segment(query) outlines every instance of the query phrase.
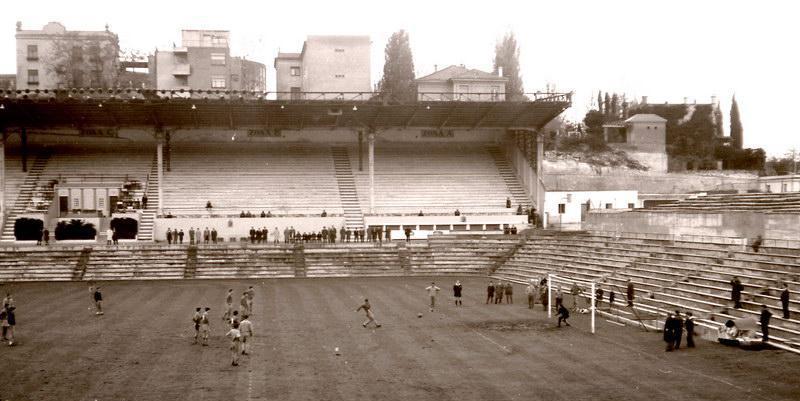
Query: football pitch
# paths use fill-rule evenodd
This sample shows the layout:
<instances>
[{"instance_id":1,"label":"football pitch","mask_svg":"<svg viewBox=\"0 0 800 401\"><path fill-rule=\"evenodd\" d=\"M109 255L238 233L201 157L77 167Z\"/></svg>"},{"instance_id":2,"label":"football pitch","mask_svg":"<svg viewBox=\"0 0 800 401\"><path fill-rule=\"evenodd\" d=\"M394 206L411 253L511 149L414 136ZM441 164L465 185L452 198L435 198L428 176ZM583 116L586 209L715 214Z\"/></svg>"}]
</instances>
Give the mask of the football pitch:
<instances>
[{"instance_id":1,"label":"football pitch","mask_svg":"<svg viewBox=\"0 0 800 401\"><path fill-rule=\"evenodd\" d=\"M589 334L588 315L572 315L572 327L557 328L538 304L534 310L528 310L523 287L515 286L514 305L484 305L487 278L464 278L464 307L452 305L453 278L391 278L103 282L105 316L93 314L87 283L26 283L2 285L0 292L13 291L17 307L16 347L0 346L0 400L10 400L490 400L800 400L800 357L781 351L746 351L699 339L697 349L665 353L660 334L610 323L598 316L596 335ZM227 288L234 289L236 307L241 292L252 284L256 290L253 321L256 334L250 356L243 356L239 366L231 366L229 346L221 317ZM208 348L193 344L192 315L196 306L211 307L211 336ZM381 328L362 328L364 313L355 310L367 296ZM433 279L441 289L436 311L430 314L425 288Z\"/></svg>"}]
</instances>

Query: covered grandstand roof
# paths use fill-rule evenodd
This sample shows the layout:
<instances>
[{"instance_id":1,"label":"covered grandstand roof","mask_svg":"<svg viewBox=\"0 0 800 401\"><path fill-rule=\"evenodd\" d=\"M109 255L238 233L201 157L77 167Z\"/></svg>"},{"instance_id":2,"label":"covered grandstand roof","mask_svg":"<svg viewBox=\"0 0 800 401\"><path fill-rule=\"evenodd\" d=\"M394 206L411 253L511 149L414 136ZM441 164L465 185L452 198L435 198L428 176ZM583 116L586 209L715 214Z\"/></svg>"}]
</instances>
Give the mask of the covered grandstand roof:
<instances>
[{"instance_id":1,"label":"covered grandstand roof","mask_svg":"<svg viewBox=\"0 0 800 401\"><path fill-rule=\"evenodd\" d=\"M339 94L334 95L305 93L293 100L268 100L265 94L256 92L109 90L60 90L55 91L6 91L0 99L0 129L109 127L114 128L210 128L239 129L368 128L375 129L398 128L469 129L486 128L523 129L538 129L571 106L571 94L530 94L531 101L464 102L458 101L417 101L405 103L393 102L390 98L379 93Z\"/></svg>"}]
</instances>

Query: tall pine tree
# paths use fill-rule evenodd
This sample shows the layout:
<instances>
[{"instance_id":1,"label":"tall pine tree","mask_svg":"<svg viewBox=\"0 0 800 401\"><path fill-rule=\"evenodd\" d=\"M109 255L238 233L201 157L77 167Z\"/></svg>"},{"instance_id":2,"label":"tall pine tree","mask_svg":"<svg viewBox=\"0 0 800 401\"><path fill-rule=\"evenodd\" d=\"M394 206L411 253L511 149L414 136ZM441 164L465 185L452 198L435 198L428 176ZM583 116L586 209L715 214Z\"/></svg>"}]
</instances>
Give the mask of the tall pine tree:
<instances>
[{"instance_id":1,"label":"tall pine tree","mask_svg":"<svg viewBox=\"0 0 800 401\"><path fill-rule=\"evenodd\" d=\"M611 98L607 91L604 97L604 115L609 118L611 107Z\"/></svg>"},{"instance_id":2,"label":"tall pine tree","mask_svg":"<svg viewBox=\"0 0 800 401\"><path fill-rule=\"evenodd\" d=\"M379 82L378 87L379 91L387 94L389 98L402 102L411 102L415 100L416 96L415 77L413 59L412 53L410 47L408 33L403 30L393 33L385 47L385 62L383 72L383 76Z\"/></svg>"},{"instance_id":3,"label":"tall pine tree","mask_svg":"<svg viewBox=\"0 0 800 401\"><path fill-rule=\"evenodd\" d=\"M598 106L598 110L602 115L603 111L603 104L602 91L598 91L597 100Z\"/></svg>"},{"instance_id":4,"label":"tall pine tree","mask_svg":"<svg viewBox=\"0 0 800 401\"><path fill-rule=\"evenodd\" d=\"M612 96L611 103L610 117L615 120L618 119L619 115L619 97L615 92Z\"/></svg>"},{"instance_id":5,"label":"tall pine tree","mask_svg":"<svg viewBox=\"0 0 800 401\"><path fill-rule=\"evenodd\" d=\"M730 135L732 143L733 148L738 150L742 149L743 145L743 130L740 118L740 114L737 102L734 95L732 99L732 103L730 113Z\"/></svg>"},{"instance_id":6,"label":"tall pine tree","mask_svg":"<svg viewBox=\"0 0 800 401\"><path fill-rule=\"evenodd\" d=\"M502 67L503 71L502 75L508 79L506 86L506 100L513 101L525 100L522 78L520 74L519 59L519 48L513 32L509 32L504 36L502 40L496 44L494 63L494 72L497 73L498 69Z\"/></svg>"}]
</instances>

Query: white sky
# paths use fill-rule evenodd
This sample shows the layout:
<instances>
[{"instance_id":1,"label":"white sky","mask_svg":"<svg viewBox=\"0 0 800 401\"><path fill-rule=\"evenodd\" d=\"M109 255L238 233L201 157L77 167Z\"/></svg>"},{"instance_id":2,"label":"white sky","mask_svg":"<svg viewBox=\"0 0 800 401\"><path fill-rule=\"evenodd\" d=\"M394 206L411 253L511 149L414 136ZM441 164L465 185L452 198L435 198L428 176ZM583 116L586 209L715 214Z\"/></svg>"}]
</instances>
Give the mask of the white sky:
<instances>
[{"instance_id":1,"label":"white sky","mask_svg":"<svg viewBox=\"0 0 800 401\"><path fill-rule=\"evenodd\" d=\"M417 77L432 72L435 65L465 64L476 69L491 70L495 42L511 29L515 32L521 49L520 61L526 92L542 91L549 82L561 91L575 91L574 106L567 113L568 118L581 119L598 90L624 92L631 96L647 95L651 102L681 102L684 97L706 104L713 93L721 98L727 132L731 96L735 93L740 104L746 147L763 147L770 155L781 154L793 146L800 148L800 125L795 118L799 107L793 101L800 92L800 26L797 22L800 6L791 1L725 1L707 0L635 1L559 0L537 1L435 1L358 1L354 0L322 1L165 1L142 0L135 2L45 0L32 3L8 1L0 15L0 73L15 73L15 21L21 20L25 29L39 29L49 21L60 21L70 30L101 30L107 22L120 38L122 48L147 50L170 47L180 41L180 29L230 29L233 55L244 55L268 66L268 90L274 89L273 58L278 50L299 51L307 34L366 34L372 37L372 68L373 84L381 77L384 45L392 32L404 28L410 35Z\"/></svg>"}]
</instances>

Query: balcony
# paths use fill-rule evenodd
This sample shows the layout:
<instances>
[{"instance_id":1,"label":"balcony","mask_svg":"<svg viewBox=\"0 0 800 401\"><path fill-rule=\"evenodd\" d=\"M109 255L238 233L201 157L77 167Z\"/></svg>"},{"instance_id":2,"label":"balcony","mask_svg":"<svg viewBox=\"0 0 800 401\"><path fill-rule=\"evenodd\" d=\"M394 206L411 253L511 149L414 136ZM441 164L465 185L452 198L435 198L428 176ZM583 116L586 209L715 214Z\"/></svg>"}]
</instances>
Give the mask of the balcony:
<instances>
[{"instance_id":1,"label":"balcony","mask_svg":"<svg viewBox=\"0 0 800 401\"><path fill-rule=\"evenodd\" d=\"M172 73L173 76L186 76L190 75L191 71L191 66L188 64L179 64L174 66Z\"/></svg>"}]
</instances>

